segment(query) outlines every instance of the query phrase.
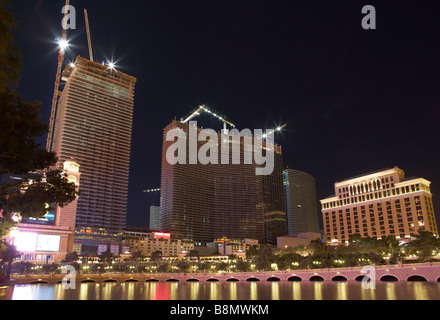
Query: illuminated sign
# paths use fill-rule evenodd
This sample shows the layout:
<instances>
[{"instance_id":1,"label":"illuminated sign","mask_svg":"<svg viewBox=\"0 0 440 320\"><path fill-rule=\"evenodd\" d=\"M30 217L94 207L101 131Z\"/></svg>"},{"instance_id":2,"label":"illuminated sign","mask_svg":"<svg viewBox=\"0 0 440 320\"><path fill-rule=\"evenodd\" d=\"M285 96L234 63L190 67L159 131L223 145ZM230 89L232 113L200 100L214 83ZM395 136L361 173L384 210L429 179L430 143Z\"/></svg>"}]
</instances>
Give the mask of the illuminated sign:
<instances>
[{"instance_id":1,"label":"illuminated sign","mask_svg":"<svg viewBox=\"0 0 440 320\"><path fill-rule=\"evenodd\" d=\"M37 251L46 252L58 252L60 245L60 235L47 235L34 233L20 232L16 232L14 235L13 243L16 247L18 251L31 252L39 252Z\"/></svg>"},{"instance_id":2,"label":"illuminated sign","mask_svg":"<svg viewBox=\"0 0 440 320\"><path fill-rule=\"evenodd\" d=\"M13 243L16 247L18 251L35 251L36 244L37 240L37 234L35 233L31 233L17 232L13 241Z\"/></svg>"},{"instance_id":3,"label":"illuminated sign","mask_svg":"<svg viewBox=\"0 0 440 320\"><path fill-rule=\"evenodd\" d=\"M23 223L30 224L50 225L55 225L55 221L57 205L55 203L50 207L54 208L50 211L48 212L47 213L44 217L40 218L23 218L21 222Z\"/></svg>"},{"instance_id":4,"label":"illuminated sign","mask_svg":"<svg viewBox=\"0 0 440 320\"><path fill-rule=\"evenodd\" d=\"M47 235L39 234L37 237L36 247L36 251L46 251L55 252L59 251L60 243L60 238L62 238L58 235Z\"/></svg>"},{"instance_id":5,"label":"illuminated sign","mask_svg":"<svg viewBox=\"0 0 440 320\"><path fill-rule=\"evenodd\" d=\"M74 162L66 161L64 164L64 171L75 172L79 172L79 166L78 164Z\"/></svg>"},{"instance_id":6,"label":"illuminated sign","mask_svg":"<svg viewBox=\"0 0 440 320\"><path fill-rule=\"evenodd\" d=\"M170 233L158 232L154 232L153 234L154 238L159 238L170 239L171 235Z\"/></svg>"}]
</instances>

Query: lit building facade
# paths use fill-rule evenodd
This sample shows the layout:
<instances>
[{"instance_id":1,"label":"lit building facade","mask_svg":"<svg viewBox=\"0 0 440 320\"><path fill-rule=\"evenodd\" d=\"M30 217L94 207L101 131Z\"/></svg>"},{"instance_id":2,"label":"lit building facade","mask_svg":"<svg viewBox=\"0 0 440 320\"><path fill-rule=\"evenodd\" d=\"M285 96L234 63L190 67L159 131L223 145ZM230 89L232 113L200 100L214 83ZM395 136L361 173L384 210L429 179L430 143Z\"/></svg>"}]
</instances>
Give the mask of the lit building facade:
<instances>
[{"instance_id":1,"label":"lit building facade","mask_svg":"<svg viewBox=\"0 0 440 320\"><path fill-rule=\"evenodd\" d=\"M160 207L158 206L150 206L150 213L149 222L149 226L151 230L159 230L160 228Z\"/></svg>"},{"instance_id":2,"label":"lit building facade","mask_svg":"<svg viewBox=\"0 0 440 320\"><path fill-rule=\"evenodd\" d=\"M166 140L167 133L174 129L182 130L188 138L190 125L173 120L164 130L161 182L161 229L169 231L177 239L188 239L204 245L216 239L225 237L235 239L242 239L246 238L258 240L262 243L272 242L276 243L276 237L286 234L285 211L282 170L282 154L280 146L275 145L274 172L268 176L256 175L257 164L253 163L245 164L243 151L253 147L244 138L240 139L240 164L221 164L220 158L217 164L202 164L198 162L194 164L170 164L167 159L167 151L175 142ZM217 145L221 145L229 136L217 132ZM197 142L197 153L205 143ZM187 143L187 157L189 153L189 143ZM201 128L191 129L199 132ZM234 148L231 146L229 156Z\"/></svg>"},{"instance_id":3,"label":"lit building facade","mask_svg":"<svg viewBox=\"0 0 440 320\"><path fill-rule=\"evenodd\" d=\"M154 232L134 230L126 229L124 232L122 244L127 247L132 255L135 252L141 253L145 257L151 256L154 252L160 251L163 257L176 257L180 255L186 255L193 250L195 245L193 241L171 239L171 234L164 232Z\"/></svg>"},{"instance_id":4,"label":"lit building facade","mask_svg":"<svg viewBox=\"0 0 440 320\"><path fill-rule=\"evenodd\" d=\"M288 234L291 235L301 234L310 232L315 233L319 233L319 213L315 179L310 175L302 171L291 169L286 169L284 172L284 183L286 202L286 213Z\"/></svg>"},{"instance_id":5,"label":"lit building facade","mask_svg":"<svg viewBox=\"0 0 440 320\"><path fill-rule=\"evenodd\" d=\"M335 183L335 196L321 200L324 225L324 234L328 243L336 243L347 242L351 234L358 234L364 237L372 237L379 238L392 235L399 239L409 239L416 234L421 227L438 236L438 230L434 213L429 181L422 178L413 178L405 179L404 171L397 167L380 171Z\"/></svg>"},{"instance_id":6,"label":"lit building facade","mask_svg":"<svg viewBox=\"0 0 440 320\"><path fill-rule=\"evenodd\" d=\"M65 161L73 156L81 165L82 174L75 222L76 228L76 234L75 241L83 253L96 253L101 242L115 246L119 240L126 221L129 171L134 100L135 78L98 63L78 57L73 65L66 66L62 79L66 82L58 103L52 149L59 158L59 167Z\"/></svg>"},{"instance_id":7,"label":"lit building facade","mask_svg":"<svg viewBox=\"0 0 440 320\"><path fill-rule=\"evenodd\" d=\"M20 260L37 263L59 263L65 258L67 253L73 253L74 241L75 219L78 198L62 208L55 204L53 211L48 212L43 218L36 219L30 218L26 219L16 216L19 222L11 231L10 235L7 237L7 241L13 243L21 254ZM76 187L79 188L80 182L80 165L71 159L63 164L64 173L69 182L75 183Z\"/></svg>"}]
</instances>

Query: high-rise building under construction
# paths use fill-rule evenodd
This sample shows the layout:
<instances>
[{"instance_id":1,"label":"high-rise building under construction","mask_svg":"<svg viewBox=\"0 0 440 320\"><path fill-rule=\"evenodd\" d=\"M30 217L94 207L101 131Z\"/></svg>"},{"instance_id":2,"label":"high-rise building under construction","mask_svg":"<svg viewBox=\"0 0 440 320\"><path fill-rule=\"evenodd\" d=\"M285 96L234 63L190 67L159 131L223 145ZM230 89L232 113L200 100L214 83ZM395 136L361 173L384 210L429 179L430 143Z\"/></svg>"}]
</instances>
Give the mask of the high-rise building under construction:
<instances>
[{"instance_id":1,"label":"high-rise building under construction","mask_svg":"<svg viewBox=\"0 0 440 320\"><path fill-rule=\"evenodd\" d=\"M215 239L227 237L233 239L254 239L267 243L276 243L276 236L286 235L285 202L284 204L282 153L280 146L274 145L274 169L271 175L256 175L256 169L259 165L254 162L246 164L244 160L246 150L252 150L252 140L240 139L240 164L224 163L215 164L189 163L184 164L180 163L172 164L167 157L170 147L176 142L167 140L167 134L172 130L181 130L188 139L191 128L200 132L199 128L174 120L164 130L162 158L161 193L161 228L171 232L172 236L181 239L188 239L202 243L211 242ZM205 143L198 141L196 150L190 150L190 143L186 144L185 156L189 158L192 151L198 153ZM222 133L215 133L216 146L222 145L227 136Z\"/></svg>"},{"instance_id":2,"label":"high-rise building under construction","mask_svg":"<svg viewBox=\"0 0 440 320\"><path fill-rule=\"evenodd\" d=\"M58 155L60 167L67 160L72 158L81 165L81 182L77 207L75 229L83 247L82 252L95 252L100 243L105 240L111 241L111 236L120 234L126 222L130 155L131 147L132 124L134 103L135 78L107 66L78 57L74 64L67 65L61 78L66 82L58 103L52 149Z\"/></svg>"}]
</instances>

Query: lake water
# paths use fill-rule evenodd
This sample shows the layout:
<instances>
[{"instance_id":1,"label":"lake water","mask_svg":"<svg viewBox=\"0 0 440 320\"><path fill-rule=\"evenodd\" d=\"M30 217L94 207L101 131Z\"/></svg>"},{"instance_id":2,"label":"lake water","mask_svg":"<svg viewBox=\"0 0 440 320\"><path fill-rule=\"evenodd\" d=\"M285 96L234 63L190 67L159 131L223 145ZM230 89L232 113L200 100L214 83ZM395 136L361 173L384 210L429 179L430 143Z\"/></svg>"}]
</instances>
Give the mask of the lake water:
<instances>
[{"instance_id":1,"label":"lake water","mask_svg":"<svg viewBox=\"0 0 440 320\"><path fill-rule=\"evenodd\" d=\"M78 284L75 289L65 290L61 284L53 285L16 285L12 295L12 300L440 300L440 283L422 282L381 282L376 284L376 289L364 289L359 282L279 282L259 283L255 282L247 283L222 282L204 283L195 282L191 283L146 282L148 283L88 283Z\"/></svg>"}]
</instances>

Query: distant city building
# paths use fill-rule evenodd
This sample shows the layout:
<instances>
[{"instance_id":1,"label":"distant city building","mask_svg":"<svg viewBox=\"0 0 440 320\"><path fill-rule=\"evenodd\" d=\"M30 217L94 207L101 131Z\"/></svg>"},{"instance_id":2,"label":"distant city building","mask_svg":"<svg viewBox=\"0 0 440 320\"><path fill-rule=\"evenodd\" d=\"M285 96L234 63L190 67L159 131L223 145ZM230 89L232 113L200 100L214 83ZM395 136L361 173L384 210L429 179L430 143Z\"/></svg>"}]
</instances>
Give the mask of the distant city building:
<instances>
[{"instance_id":1,"label":"distant city building","mask_svg":"<svg viewBox=\"0 0 440 320\"><path fill-rule=\"evenodd\" d=\"M36 219L32 218L23 218L16 216L18 223L12 230L7 241L11 241L17 248L21 255L20 260L24 261L42 263L59 263L65 258L67 253L73 252L74 248L74 241L75 219L78 198L63 208L55 204L53 206L53 211L49 211L43 218ZM78 189L80 182L80 168L79 164L72 160L64 162L63 169L66 176L69 181L75 183Z\"/></svg>"},{"instance_id":2,"label":"distant city building","mask_svg":"<svg viewBox=\"0 0 440 320\"><path fill-rule=\"evenodd\" d=\"M419 229L423 228L438 236L438 230L435 217L430 189L431 182L423 178L411 178L405 179L404 171L397 167L363 175L335 183L335 196L321 200L324 225L325 240L330 243L348 242L350 235L358 234L364 237L371 237L380 238L386 236L393 235L400 239L409 239L418 233Z\"/></svg>"},{"instance_id":3,"label":"distant city building","mask_svg":"<svg viewBox=\"0 0 440 320\"><path fill-rule=\"evenodd\" d=\"M250 247L255 246L258 250L260 247L259 240L251 239L236 240L232 239L223 238L221 239L216 239L214 242L206 244L211 248L215 248L220 255L227 256L234 255L241 258L246 259L246 251L250 249Z\"/></svg>"},{"instance_id":4,"label":"distant city building","mask_svg":"<svg viewBox=\"0 0 440 320\"><path fill-rule=\"evenodd\" d=\"M288 234L292 235L310 232L316 233L320 233L319 224L319 213L315 179L310 175L302 171L291 169L286 169L284 172L284 183L286 202L286 213Z\"/></svg>"},{"instance_id":5,"label":"distant city building","mask_svg":"<svg viewBox=\"0 0 440 320\"><path fill-rule=\"evenodd\" d=\"M289 235L278 237L277 242L277 248L282 249L290 248L294 248L300 246L308 246L312 240L319 240L323 239L321 233L308 232L294 235Z\"/></svg>"},{"instance_id":6,"label":"distant city building","mask_svg":"<svg viewBox=\"0 0 440 320\"><path fill-rule=\"evenodd\" d=\"M65 85L59 100L56 118L52 149L59 158L58 168L68 159L73 158L81 165L81 183L76 215L76 234L75 238L76 246L84 253L97 253L99 246L107 245L115 247L120 241L121 233L126 221L130 156L134 99L135 78L101 64L78 57L73 65L67 65L62 76Z\"/></svg>"},{"instance_id":7,"label":"distant city building","mask_svg":"<svg viewBox=\"0 0 440 320\"><path fill-rule=\"evenodd\" d=\"M170 231L176 239L189 239L201 244L205 244L217 238L227 237L235 239L241 239L248 238L266 242L276 243L276 236L286 234L284 195L282 181L282 152L280 146L275 145L275 168L271 176L262 176L256 175L257 163L244 164L244 149L249 150L253 145L248 145L243 136L240 140L240 154L241 164L211 164L205 165L198 162L194 164L170 164L167 160L167 149L176 142L166 140L167 133L173 129L181 130L189 136L190 125L173 120L164 130L162 161L161 190L161 229ZM230 138L217 132L218 143L223 143L222 139ZM199 141L195 149L199 150L204 143ZM200 128L190 129L200 131Z\"/></svg>"},{"instance_id":8,"label":"distant city building","mask_svg":"<svg viewBox=\"0 0 440 320\"><path fill-rule=\"evenodd\" d=\"M194 250L194 242L186 240L177 240L171 239L171 234L166 232L156 232L126 229L124 232L122 244L128 247L131 254L137 252L146 257L150 257L153 252L160 251L163 257L176 257L180 255L187 255L190 251Z\"/></svg>"},{"instance_id":9,"label":"distant city building","mask_svg":"<svg viewBox=\"0 0 440 320\"><path fill-rule=\"evenodd\" d=\"M152 230L160 230L160 207L158 206L150 206L150 207L149 228Z\"/></svg>"}]
</instances>

